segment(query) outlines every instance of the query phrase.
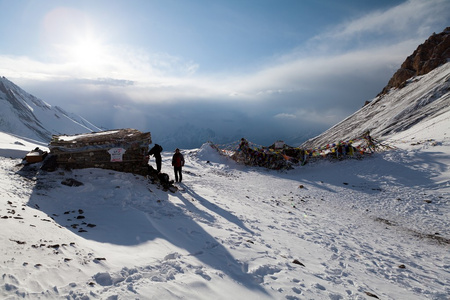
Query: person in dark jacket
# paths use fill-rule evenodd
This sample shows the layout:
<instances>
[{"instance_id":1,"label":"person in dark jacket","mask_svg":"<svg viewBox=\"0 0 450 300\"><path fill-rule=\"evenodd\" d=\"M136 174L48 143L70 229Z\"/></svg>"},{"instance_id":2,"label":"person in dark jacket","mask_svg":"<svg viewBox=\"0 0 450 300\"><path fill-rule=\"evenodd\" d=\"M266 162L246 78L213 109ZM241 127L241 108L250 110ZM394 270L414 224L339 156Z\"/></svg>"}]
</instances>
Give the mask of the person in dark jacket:
<instances>
[{"instance_id":1,"label":"person in dark jacket","mask_svg":"<svg viewBox=\"0 0 450 300\"><path fill-rule=\"evenodd\" d=\"M159 172L161 172L161 163L162 159L161 157L161 153L163 150L162 146L155 144L154 147L152 147L148 153L148 156L154 155L157 168L158 173Z\"/></svg>"},{"instance_id":2,"label":"person in dark jacket","mask_svg":"<svg viewBox=\"0 0 450 300\"><path fill-rule=\"evenodd\" d=\"M172 166L174 167L175 179L176 182L181 182L182 180L182 166L184 166L184 158L179 149L178 148L175 150L175 154L173 155L172 162Z\"/></svg>"}]
</instances>

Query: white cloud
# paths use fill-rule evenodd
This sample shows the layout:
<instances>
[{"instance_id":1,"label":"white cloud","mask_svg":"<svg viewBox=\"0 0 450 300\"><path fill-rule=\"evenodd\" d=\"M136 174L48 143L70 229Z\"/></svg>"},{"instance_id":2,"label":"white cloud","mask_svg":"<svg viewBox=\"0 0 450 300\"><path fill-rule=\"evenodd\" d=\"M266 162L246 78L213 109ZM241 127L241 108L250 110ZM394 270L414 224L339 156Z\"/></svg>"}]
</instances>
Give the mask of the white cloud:
<instances>
[{"instance_id":1,"label":"white cloud","mask_svg":"<svg viewBox=\"0 0 450 300\"><path fill-rule=\"evenodd\" d=\"M446 0L430 0L426 1L418 0L409 0L390 9L386 10L379 10L363 16L359 18L342 23L335 26L328 31L320 34L313 38L312 42L316 42L324 43L335 46L336 41L339 45L341 41L348 42L352 40L362 39L367 42L366 37L374 38L374 35L393 36L401 40L408 39L414 36L426 36L430 35L430 28L434 28L436 24L444 24L448 23L450 7L450 2ZM390 43L392 40L386 40Z\"/></svg>"},{"instance_id":2,"label":"white cloud","mask_svg":"<svg viewBox=\"0 0 450 300\"><path fill-rule=\"evenodd\" d=\"M308 101L298 95L312 95L317 99L322 95L322 102L328 102L330 106L336 105L335 101L328 96L338 90L350 90L354 88L353 80L365 80L369 86L375 76L385 76L386 70L393 73L404 59L431 33L424 30L448 16L449 1L435 0L429 1L411 0L387 10L375 12L335 26L329 31L321 34L310 40L307 44L286 53L252 73L230 73L202 74L199 63L164 53L152 53L145 49L119 45L108 45L106 39L99 39L97 43L80 43L78 52L72 53L69 48L74 45L61 38L57 40L54 59L47 63L27 57L0 56L0 71L3 76L14 78L25 78L46 81L72 82L78 87L82 85L98 91L102 89L113 89L117 95L124 95L127 99L138 102L171 102L196 100L213 101L233 101L234 103L244 101L260 101L289 97L301 103ZM89 57L88 47L95 47L93 57ZM95 40L93 30L87 30L89 38ZM381 33L388 42L375 38ZM79 57L85 53L87 64ZM64 36L59 30L57 37ZM69 24L72 31L77 29ZM361 42L362 36L367 43ZM380 41L377 44L371 39ZM343 78L347 80L343 86ZM93 22L86 22L88 26Z\"/></svg>"},{"instance_id":3,"label":"white cloud","mask_svg":"<svg viewBox=\"0 0 450 300\"><path fill-rule=\"evenodd\" d=\"M296 115L287 113L281 113L276 115L275 114L274 118L281 119L296 119Z\"/></svg>"}]
</instances>

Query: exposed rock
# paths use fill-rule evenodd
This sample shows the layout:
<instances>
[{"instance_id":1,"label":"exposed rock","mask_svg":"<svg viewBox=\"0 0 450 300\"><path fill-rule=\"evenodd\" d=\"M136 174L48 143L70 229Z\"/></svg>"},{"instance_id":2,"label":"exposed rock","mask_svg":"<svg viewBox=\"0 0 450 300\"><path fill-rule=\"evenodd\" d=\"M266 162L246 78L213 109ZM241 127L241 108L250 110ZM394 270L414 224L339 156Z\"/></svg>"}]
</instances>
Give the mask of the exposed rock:
<instances>
[{"instance_id":1,"label":"exposed rock","mask_svg":"<svg viewBox=\"0 0 450 300\"><path fill-rule=\"evenodd\" d=\"M434 69L446 63L450 58L450 27L447 27L444 31L438 34L434 34L431 36L413 52L413 54L406 58L406 59L401 66L389 81L386 87L385 86L379 95L385 94L392 88L401 88L405 86L407 80L415 76L425 75Z\"/></svg>"},{"instance_id":2,"label":"exposed rock","mask_svg":"<svg viewBox=\"0 0 450 300\"><path fill-rule=\"evenodd\" d=\"M305 265L303 263L296 259L293 259L295 260L291 263L297 264L304 267Z\"/></svg>"},{"instance_id":3,"label":"exposed rock","mask_svg":"<svg viewBox=\"0 0 450 300\"><path fill-rule=\"evenodd\" d=\"M22 241L10 239L10 241L16 242L17 244L22 245L27 243L24 241Z\"/></svg>"},{"instance_id":4,"label":"exposed rock","mask_svg":"<svg viewBox=\"0 0 450 300\"><path fill-rule=\"evenodd\" d=\"M380 298L376 295L370 292L366 291L366 293L365 291L366 295L371 297L379 299Z\"/></svg>"},{"instance_id":5,"label":"exposed rock","mask_svg":"<svg viewBox=\"0 0 450 300\"><path fill-rule=\"evenodd\" d=\"M60 183L67 186L73 186L77 187L83 185L83 183L72 178L68 178L64 180Z\"/></svg>"}]
</instances>

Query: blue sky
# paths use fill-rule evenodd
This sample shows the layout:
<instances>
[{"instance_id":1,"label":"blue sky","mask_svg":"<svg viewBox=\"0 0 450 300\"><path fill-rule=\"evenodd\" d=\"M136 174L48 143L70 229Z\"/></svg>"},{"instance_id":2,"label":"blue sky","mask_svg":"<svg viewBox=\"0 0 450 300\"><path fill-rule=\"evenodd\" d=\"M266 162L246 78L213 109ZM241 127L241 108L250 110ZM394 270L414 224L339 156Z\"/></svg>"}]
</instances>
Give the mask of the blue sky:
<instances>
[{"instance_id":1,"label":"blue sky","mask_svg":"<svg viewBox=\"0 0 450 300\"><path fill-rule=\"evenodd\" d=\"M365 101L375 97L404 60L434 32L438 33L450 24L450 0L373 1L336 1L332 0L278 1L273 0L233 1L180 0L80 1L26 1L0 0L0 44L0 73L30 93L47 102L83 116L97 125L111 129L129 127L152 132L155 141L182 128L212 129L219 135L232 139L242 136L259 144L269 144L278 139L296 142L296 137L320 133L359 109Z\"/></svg>"}]
</instances>

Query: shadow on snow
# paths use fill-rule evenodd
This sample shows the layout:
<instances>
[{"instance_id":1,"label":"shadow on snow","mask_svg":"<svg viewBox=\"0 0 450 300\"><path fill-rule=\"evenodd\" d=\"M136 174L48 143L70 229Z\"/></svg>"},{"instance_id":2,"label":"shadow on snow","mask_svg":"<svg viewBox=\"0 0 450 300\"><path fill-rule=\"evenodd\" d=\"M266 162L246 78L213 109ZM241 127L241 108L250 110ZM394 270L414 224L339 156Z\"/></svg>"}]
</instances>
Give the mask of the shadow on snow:
<instances>
[{"instance_id":1,"label":"shadow on snow","mask_svg":"<svg viewBox=\"0 0 450 300\"><path fill-rule=\"evenodd\" d=\"M29 206L40 210L53 219L56 224L66 228L83 238L102 243L107 243L125 246L141 245L147 242L162 239L186 251L188 256L195 256L198 260L223 273L250 289L265 293L264 288L257 284L252 275L245 272L243 267L220 242L198 224L207 223L213 226L217 215L238 226L248 234L253 234L236 216L214 204L187 188L185 193L200 202L209 212L198 209L182 193L169 194L156 188L156 185L149 184L145 177L131 174L98 169L90 169L67 171L58 170L50 173L39 170L40 164L24 166L18 173L31 180L35 180L36 184L28 202ZM60 183L69 177L83 183L83 185L69 187ZM149 251L153 250L149 243Z\"/></svg>"}]
</instances>

